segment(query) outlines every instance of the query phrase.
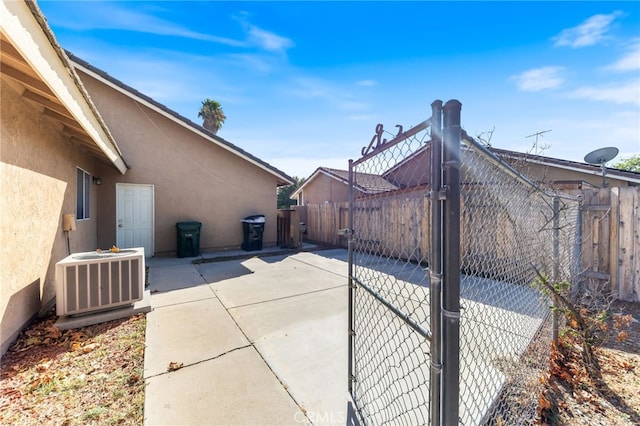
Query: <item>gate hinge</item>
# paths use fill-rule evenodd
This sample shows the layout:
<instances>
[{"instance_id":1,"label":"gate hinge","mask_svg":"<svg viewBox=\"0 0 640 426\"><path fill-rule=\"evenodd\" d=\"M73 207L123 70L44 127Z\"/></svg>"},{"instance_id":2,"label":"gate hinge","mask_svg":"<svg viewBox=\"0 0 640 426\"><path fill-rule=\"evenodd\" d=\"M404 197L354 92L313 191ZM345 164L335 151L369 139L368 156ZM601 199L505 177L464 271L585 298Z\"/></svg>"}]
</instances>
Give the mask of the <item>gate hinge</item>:
<instances>
[{"instance_id":1,"label":"gate hinge","mask_svg":"<svg viewBox=\"0 0 640 426\"><path fill-rule=\"evenodd\" d=\"M448 186L445 186L438 191L429 191L427 197L433 200L443 201L447 199Z\"/></svg>"},{"instance_id":2,"label":"gate hinge","mask_svg":"<svg viewBox=\"0 0 640 426\"><path fill-rule=\"evenodd\" d=\"M354 233L355 232L351 229L345 228L338 230L338 235L345 236L349 235L353 235Z\"/></svg>"}]
</instances>

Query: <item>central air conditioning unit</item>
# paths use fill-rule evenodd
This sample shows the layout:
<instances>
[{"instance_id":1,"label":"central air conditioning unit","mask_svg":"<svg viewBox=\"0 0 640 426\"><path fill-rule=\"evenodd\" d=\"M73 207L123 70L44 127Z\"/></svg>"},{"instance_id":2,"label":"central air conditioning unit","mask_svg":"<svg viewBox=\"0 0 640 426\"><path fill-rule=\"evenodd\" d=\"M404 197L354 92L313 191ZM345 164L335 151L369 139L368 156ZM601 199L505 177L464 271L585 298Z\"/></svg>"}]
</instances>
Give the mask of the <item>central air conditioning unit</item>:
<instances>
[{"instance_id":1,"label":"central air conditioning unit","mask_svg":"<svg viewBox=\"0 0 640 426\"><path fill-rule=\"evenodd\" d=\"M58 316L62 316L88 313L130 305L143 299L144 295L145 275L145 266L144 247L131 249L123 249L116 252L107 251L103 252L98 251L72 254L56 264L55 278L56 298L56 312Z\"/></svg>"}]
</instances>

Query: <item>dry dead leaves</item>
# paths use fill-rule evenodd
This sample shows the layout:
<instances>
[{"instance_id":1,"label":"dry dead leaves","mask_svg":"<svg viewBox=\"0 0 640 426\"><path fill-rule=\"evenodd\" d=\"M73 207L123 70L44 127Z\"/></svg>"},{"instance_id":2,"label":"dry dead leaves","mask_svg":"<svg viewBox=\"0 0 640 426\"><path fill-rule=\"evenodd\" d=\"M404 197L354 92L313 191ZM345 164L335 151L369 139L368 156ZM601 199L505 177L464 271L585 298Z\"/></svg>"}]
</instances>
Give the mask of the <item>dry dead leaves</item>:
<instances>
[{"instance_id":1,"label":"dry dead leaves","mask_svg":"<svg viewBox=\"0 0 640 426\"><path fill-rule=\"evenodd\" d=\"M143 377L145 316L141 315L73 330L62 331L55 327L56 316L51 312L47 317L35 323L24 330L1 360L0 424L40 425L45 424L68 425L107 424L138 425L143 423L144 385Z\"/></svg>"},{"instance_id":2,"label":"dry dead leaves","mask_svg":"<svg viewBox=\"0 0 640 426\"><path fill-rule=\"evenodd\" d=\"M609 338L594 350L599 367L601 378L593 378L585 368L583 357L583 348L578 340L569 333L563 336L558 347L553 347L550 362L549 376L540 379L545 389L539 396L539 423L545 425L565 425L582 424L616 426L640 424L640 322L640 303L617 302L617 306L622 308L623 314L614 315L604 326L603 331L610 331Z\"/></svg>"},{"instance_id":3,"label":"dry dead leaves","mask_svg":"<svg viewBox=\"0 0 640 426\"><path fill-rule=\"evenodd\" d=\"M174 361L170 362L167 368L167 371L170 372L178 370L182 368L183 368L184 364L183 363L173 362Z\"/></svg>"}]
</instances>

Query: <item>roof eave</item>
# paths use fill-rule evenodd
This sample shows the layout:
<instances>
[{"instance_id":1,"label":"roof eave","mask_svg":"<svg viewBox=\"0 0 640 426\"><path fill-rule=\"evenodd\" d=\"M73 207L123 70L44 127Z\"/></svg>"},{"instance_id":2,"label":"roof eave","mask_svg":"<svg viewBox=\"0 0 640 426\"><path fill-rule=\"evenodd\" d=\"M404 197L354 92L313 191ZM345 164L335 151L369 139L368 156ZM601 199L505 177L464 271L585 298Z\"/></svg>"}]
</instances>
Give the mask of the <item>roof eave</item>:
<instances>
[{"instance_id":1,"label":"roof eave","mask_svg":"<svg viewBox=\"0 0 640 426\"><path fill-rule=\"evenodd\" d=\"M518 153L512 153L506 150L498 150L494 149L494 151L504 157L516 159L522 159L527 162L578 172L589 175L596 176L601 176L602 173L601 168L593 169L591 165L573 165L565 160L559 159L540 157L542 156L529 156ZM637 178L623 175L618 172L617 169L610 168L606 168L608 178L613 178L629 182L638 183L640 184L640 177Z\"/></svg>"},{"instance_id":2,"label":"roof eave","mask_svg":"<svg viewBox=\"0 0 640 426\"><path fill-rule=\"evenodd\" d=\"M127 171L127 166L116 144L73 70L63 50L58 44L44 17L35 2L25 1L2 1L0 5L0 13L3 17L1 21L0 27L6 38L10 40L13 46L23 57L34 71L64 106L100 150L115 167L123 174Z\"/></svg>"}]
</instances>

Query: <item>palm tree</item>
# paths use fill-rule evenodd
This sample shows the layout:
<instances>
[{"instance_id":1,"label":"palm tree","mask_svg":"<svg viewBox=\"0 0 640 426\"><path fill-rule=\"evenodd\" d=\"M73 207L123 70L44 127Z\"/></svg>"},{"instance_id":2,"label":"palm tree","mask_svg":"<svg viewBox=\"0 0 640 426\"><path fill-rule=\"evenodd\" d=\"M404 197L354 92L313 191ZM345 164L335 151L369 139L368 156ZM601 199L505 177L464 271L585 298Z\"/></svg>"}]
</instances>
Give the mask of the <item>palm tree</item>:
<instances>
[{"instance_id":1,"label":"palm tree","mask_svg":"<svg viewBox=\"0 0 640 426\"><path fill-rule=\"evenodd\" d=\"M222 109L221 104L217 101L208 98L202 102L202 106L197 116L204 119L203 126L206 129L210 131L215 135L224 122L226 117Z\"/></svg>"}]
</instances>

